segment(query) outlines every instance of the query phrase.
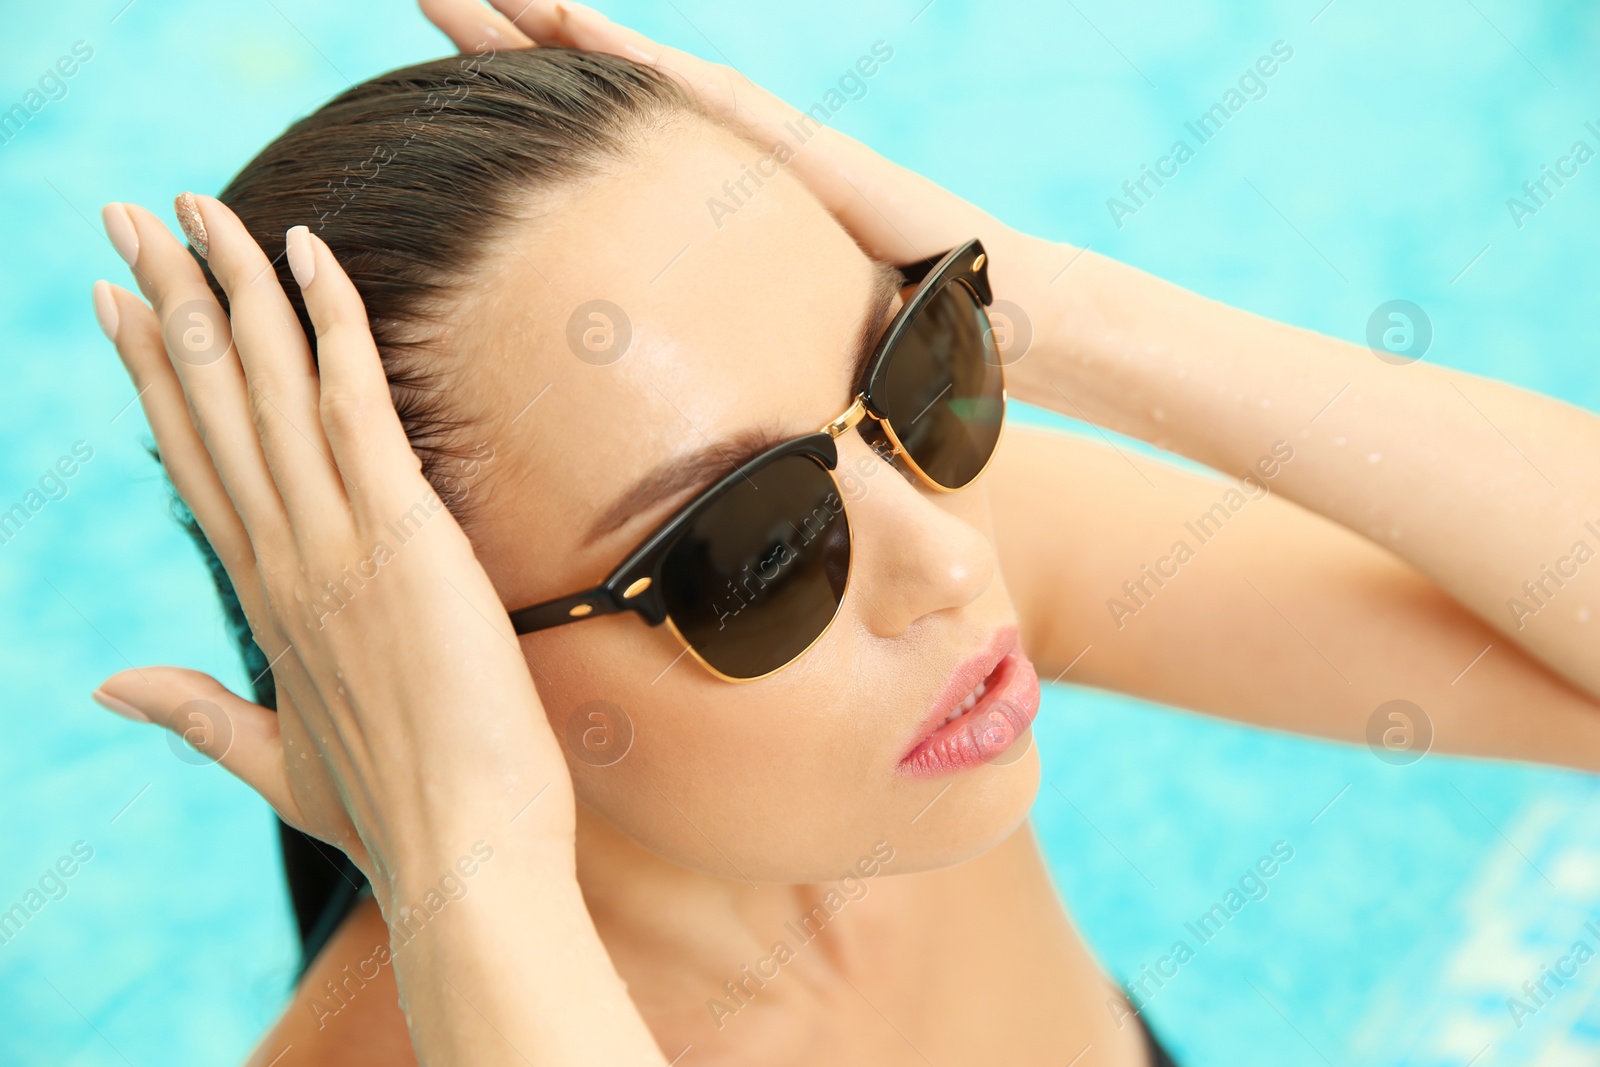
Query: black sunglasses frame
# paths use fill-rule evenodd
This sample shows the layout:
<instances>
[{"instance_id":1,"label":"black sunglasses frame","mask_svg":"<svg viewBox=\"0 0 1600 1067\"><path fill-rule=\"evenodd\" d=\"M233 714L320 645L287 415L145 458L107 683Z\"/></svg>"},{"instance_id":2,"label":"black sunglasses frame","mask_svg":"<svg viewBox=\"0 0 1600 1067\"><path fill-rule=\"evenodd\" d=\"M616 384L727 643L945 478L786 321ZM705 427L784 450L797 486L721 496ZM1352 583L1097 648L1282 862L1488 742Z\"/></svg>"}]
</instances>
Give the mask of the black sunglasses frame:
<instances>
[{"instance_id":1,"label":"black sunglasses frame","mask_svg":"<svg viewBox=\"0 0 1600 1067\"><path fill-rule=\"evenodd\" d=\"M973 239L949 251L898 268L906 286L919 286L882 334L862 374L850 408L817 432L797 437L765 451L705 489L657 527L595 587L510 612L516 634L526 634L591 617L632 610L653 626L671 622L661 588L661 565L680 535L724 493L774 461L793 455L804 455L828 470L838 489L836 439L869 416L886 432L893 449L926 484L945 492L962 487L938 484L905 454L882 412L871 400L900 338L925 305L951 280L965 284L985 307L992 303L993 295L987 272L988 260L980 241ZM727 675L708 665L673 626L674 633L695 658L720 678L731 681L756 681Z\"/></svg>"}]
</instances>

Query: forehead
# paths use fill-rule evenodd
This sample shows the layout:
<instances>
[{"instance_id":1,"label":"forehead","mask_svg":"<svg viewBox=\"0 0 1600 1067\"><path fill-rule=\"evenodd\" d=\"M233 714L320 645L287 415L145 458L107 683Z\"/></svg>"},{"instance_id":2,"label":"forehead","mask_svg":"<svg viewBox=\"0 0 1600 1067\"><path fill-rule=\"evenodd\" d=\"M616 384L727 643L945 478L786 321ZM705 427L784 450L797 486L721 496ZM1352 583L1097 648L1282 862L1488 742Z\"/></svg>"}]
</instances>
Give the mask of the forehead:
<instances>
[{"instance_id":1,"label":"forehead","mask_svg":"<svg viewBox=\"0 0 1600 1067\"><path fill-rule=\"evenodd\" d=\"M875 279L874 265L800 183L744 140L695 119L652 134L637 157L599 178L536 203L534 221L498 236L481 284L468 298L458 345L468 406L494 450L491 498L481 510L475 540L492 575L555 568L579 582L595 578L693 491L663 501L611 536L588 543L585 531L613 500L659 463L759 429L794 435L814 431L848 404L855 342ZM536 563L528 563L530 538L541 544Z\"/></svg>"}]
</instances>

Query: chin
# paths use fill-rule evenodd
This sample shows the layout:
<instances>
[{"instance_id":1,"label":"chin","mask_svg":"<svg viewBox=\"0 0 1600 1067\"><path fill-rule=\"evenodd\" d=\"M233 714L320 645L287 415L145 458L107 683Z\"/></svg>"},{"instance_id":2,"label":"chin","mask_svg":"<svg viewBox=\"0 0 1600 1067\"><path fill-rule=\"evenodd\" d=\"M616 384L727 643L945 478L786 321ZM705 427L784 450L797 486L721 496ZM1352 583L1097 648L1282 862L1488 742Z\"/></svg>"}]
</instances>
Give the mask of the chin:
<instances>
[{"instance_id":1,"label":"chin","mask_svg":"<svg viewBox=\"0 0 1600 1067\"><path fill-rule=\"evenodd\" d=\"M763 789L742 804L724 797L713 809L725 818L708 817L699 805L683 799L667 804L661 791L582 789L588 768L576 769L582 807L592 814L579 836L596 843L605 838L618 845L623 840L663 861L700 874L760 884L809 884L831 882L864 865L884 874L912 873L951 867L979 857L1012 836L1027 819L1040 782L1040 760L1030 741L989 762L932 778L899 778L886 793L848 798L834 794L826 812L794 801L793 790L780 798Z\"/></svg>"},{"instance_id":2,"label":"chin","mask_svg":"<svg viewBox=\"0 0 1600 1067\"><path fill-rule=\"evenodd\" d=\"M911 873L951 867L977 858L1009 839L1028 818L1040 784L1041 768L1037 747L1030 745L1024 753L1003 765L992 763L938 779L925 780L924 784L937 786L918 790L922 798L893 834L886 830L884 834L896 847L895 873Z\"/></svg>"}]
</instances>

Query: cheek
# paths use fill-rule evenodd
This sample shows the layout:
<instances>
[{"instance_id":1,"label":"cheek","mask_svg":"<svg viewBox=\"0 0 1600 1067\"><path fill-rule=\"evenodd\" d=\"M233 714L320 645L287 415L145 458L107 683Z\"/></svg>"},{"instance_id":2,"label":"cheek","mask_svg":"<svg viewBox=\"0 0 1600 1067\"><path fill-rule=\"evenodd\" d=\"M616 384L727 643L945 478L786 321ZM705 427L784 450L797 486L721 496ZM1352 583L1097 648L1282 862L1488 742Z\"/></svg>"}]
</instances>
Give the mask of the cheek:
<instances>
[{"instance_id":1,"label":"cheek","mask_svg":"<svg viewBox=\"0 0 1600 1067\"><path fill-rule=\"evenodd\" d=\"M915 799L893 772L903 740L904 707L884 705L915 678L896 679L892 669L865 660L871 646L843 617L803 659L772 678L744 685L717 680L685 653L667 630L621 616L573 624L522 639L550 723L567 756L578 798L637 844L679 865L726 877L792 882L832 877L869 850L887 821L908 821Z\"/></svg>"}]
</instances>

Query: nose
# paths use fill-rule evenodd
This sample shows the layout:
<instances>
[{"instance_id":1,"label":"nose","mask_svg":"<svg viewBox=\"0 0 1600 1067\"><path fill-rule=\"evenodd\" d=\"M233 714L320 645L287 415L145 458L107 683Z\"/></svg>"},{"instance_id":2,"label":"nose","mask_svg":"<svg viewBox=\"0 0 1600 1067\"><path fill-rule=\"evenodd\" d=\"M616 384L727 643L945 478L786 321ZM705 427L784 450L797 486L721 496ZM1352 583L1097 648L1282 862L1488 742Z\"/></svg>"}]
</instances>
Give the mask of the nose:
<instances>
[{"instance_id":1,"label":"nose","mask_svg":"<svg viewBox=\"0 0 1600 1067\"><path fill-rule=\"evenodd\" d=\"M881 637L898 636L923 617L943 610L957 610L979 599L994 579L997 567L993 546L985 535L962 516L978 517L984 513L977 484L949 494L932 490L914 476L901 475L890 458L878 455L856 432L840 437L840 480L846 492L852 532L853 568L850 593L859 601L856 610L871 633Z\"/></svg>"}]
</instances>

